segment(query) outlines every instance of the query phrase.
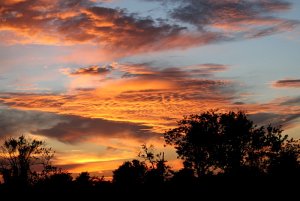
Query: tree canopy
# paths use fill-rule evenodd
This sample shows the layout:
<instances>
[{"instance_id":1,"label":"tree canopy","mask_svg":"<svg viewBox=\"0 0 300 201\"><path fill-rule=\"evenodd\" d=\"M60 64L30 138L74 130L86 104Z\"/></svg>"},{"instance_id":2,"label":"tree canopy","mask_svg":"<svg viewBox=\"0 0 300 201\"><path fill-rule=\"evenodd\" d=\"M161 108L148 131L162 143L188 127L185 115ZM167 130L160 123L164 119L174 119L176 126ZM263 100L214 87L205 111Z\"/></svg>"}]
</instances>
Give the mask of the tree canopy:
<instances>
[{"instance_id":1,"label":"tree canopy","mask_svg":"<svg viewBox=\"0 0 300 201\"><path fill-rule=\"evenodd\" d=\"M300 151L299 146L299 141L288 139L288 135L282 135L282 131L280 127L274 127L270 125L266 127L259 127L253 123L243 111L238 112L218 113L214 111L210 111L195 115L191 115L178 122L178 127L165 132L164 137L167 144L174 145L179 158L183 159L186 167L193 169L198 177L205 175L217 174L234 175L263 175L271 172L275 174L279 172L283 174L281 170L285 169L285 172L293 171L299 172L299 162L298 160Z\"/></svg>"},{"instance_id":2,"label":"tree canopy","mask_svg":"<svg viewBox=\"0 0 300 201\"><path fill-rule=\"evenodd\" d=\"M113 182L118 185L121 186L128 186L128 187L140 185L143 183L146 172L147 169L145 164L144 163L137 160L133 160L131 161L127 161L123 163L120 167L113 171Z\"/></svg>"}]
</instances>

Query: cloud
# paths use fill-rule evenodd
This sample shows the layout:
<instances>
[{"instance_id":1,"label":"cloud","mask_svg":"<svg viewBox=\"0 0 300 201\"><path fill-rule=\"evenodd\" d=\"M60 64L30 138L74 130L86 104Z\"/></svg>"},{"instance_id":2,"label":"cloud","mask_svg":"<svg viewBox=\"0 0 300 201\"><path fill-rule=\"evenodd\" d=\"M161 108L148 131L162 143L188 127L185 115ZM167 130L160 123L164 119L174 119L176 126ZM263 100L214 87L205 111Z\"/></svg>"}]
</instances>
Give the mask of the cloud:
<instances>
[{"instance_id":1,"label":"cloud","mask_svg":"<svg viewBox=\"0 0 300 201\"><path fill-rule=\"evenodd\" d=\"M59 123L54 126L50 128L44 129L39 129L33 132L33 134L37 134L57 139L63 142L74 143L82 141L86 141L93 137L100 137L107 140L108 138L113 139L134 139L140 141L141 143L152 138L158 137L158 135L154 133L150 132L150 127L145 126L132 123L124 122L110 121L102 119L83 118L83 117L74 116L66 115L68 116L63 116L64 122Z\"/></svg>"},{"instance_id":2,"label":"cloud","mask_svg":"<svg viewBox=\"0 0 300 201\"><path fill-rule=\"evenodd\" d=\"M137 76L150 77L161 77L168 78L166 77L172 78L187 77L185 78L192 77L203 77L212 76L216 73L221 72L228 70L229 66L227 65L211 63L194 65L190 66L165 67L156 67L151 65L153 64L149 63L140 63L136 64L115 64L114 68L116 68L122 72L124 73L123 77L133 77Z\"/></svg>"},{"instance_id":3,"label":"cloud","mask_svg":"<svg viewBox=\"0 0 300 201\"><path fill-rule=\"evenodd\" d=\"M55 114L39 112L37 111L23 111L5 108L1 107L0 110L0 136L3 137L9 136L20 135L25 134L38 129L47 129L63 121L63 118Z\"/></svg>"},{"instance_id":4,"label":"cloud","mask_svg":"<svg viewBox=\"0 0 300 201\"><path fill-rule=\"evenodd\" d=\"M96 65L92 65L94 66L84 67L80 68L73 71L70 70L70 68L64 68L60 69L60 72L64 74L72 76L83 75L89 75L94 76L101 75L109 73L112 69L114 67L110 66L103 66L101 67Z\"/></svg>"},{"instance_id":5,"label":"cloud","mask_svg":"<svg viewBox=\"0 0 300 201\"><path fill-rule=\"evenodd\" d=\"M85 44L96 45L109 55L121 56L147 52L167 50L177 48L186 48L209 44L228 40L260 37L291 29L299 22L296 21L274 17L277 12L288 10L292 5L281 0L251 1L239 1L229 0L225 1L189 0L176 0L174 5L179 5L170 12L170 16L165 19L154 19L150 17L145 17L129 12L124 9L103 7L103 5L90 0L43 0L39 1L33 0L5 0L0 3L1 8L0 13L1 22L0 27L0 31L4 36L11 35L15 37L4 37L2 43L42 44L63 45Z\"/></svg>"},{"instance_id":6,"label":"cloud","mask_svg":"<svg viewBox=\"0 0 300 201\"><path fill-rule=\"evenodd\" d=\"M1 137L22 135L23 134L30 134L46 136L46 137L53 138L65 143L76 143L86 141L88 141L93 138L108 139L108 138L115 139L122 139L135 140L141 143L150 139L159 138L159 135L150 131L150 127L145 126L133 123L112 121L101 119L94 119L68 115L59 115L52 113L33 111L18 110L3 108L0 111L0 125L1 129L0 134ZM101 143L105 145L105 141Z\"/></svg>"},{"instance_id":7,"label":"cloud","mask_svg":"<svg viewBox=\"0 0 300 201\"><path fill-rule=\"evenodd\" d=\"M263 113L258 113L250 115L250 120L251 118L254 122L254 123L265 126L271 124L274 126L283 126L285 130L286 129L289 128L291 125L292 124L296 123L296 120L300 118L300 113L296 114L289 114Z\"/></svg>"},{"instance_id":8,"label":"cloud","mask_svg":"<svg viewBox=\"0 0 300 201\"><path fill-rule=\"evenodd\" d=\"M283 80L279 80L273 83L272 86L276 88L300 88L300 79L285 79Z\"/></svg>"},{"instance_id":9,"label":"cloud","mask_svg":"<svg viewBox=\"0 0 300 201\"><path fill-rule=\"evenodd\" d=\"M27 110L34 110L57 113L63 115L74 115L89 118L99 118L114 121L127 121L133 123L138 123L152 128L152 131L161 132L168 128L184 115L201 111L213 108L219 108L225 105L230 105L230 100L234 97L232 87L233 83L227 80L223 80L217 79L213 76L215 72L227 69L227 66L216 64L202 64L194 66L158 68L144 64L115 64L110 73L118 76L113 78L105 78L101 80L94 80L88 85L82 82L72 83L68 92L64 94L1 94L0 102L15 108ZM79 90L84 86L91 86L85 90Z\"/></svg>"},{"instance_id":10,"label":"cloud","mask_svg":"<svg viewBox=\"0 0 300 201\"><path fill-rule=\"evenodd\" d=\"M230 66L218 64L201 64L193 66L171 67L156 67L148 63L140 64L115 64L110 73L116 76L113 78L105 78L100 81L94 80L93 88L88 88L84 90L78 90L82 84L71 88L75 90L60 94L41 94L9 93L0 95L0 101L4 104L13 108L25 110L32 110L56 113L57 114L71 116L79 116L76 119L70 118L67 123L63 122L57 128L39 129L43 135L53 135L55 138L55 133L66 133L65 141L69 140L68 135L68 130L75 135L81 136L80 133L84 132L81 122L87 121L85 125L93 125L87 132L89 136L93 136L97 132L92 130L92 127L98 128L97 124L101 125L107 124L111 121L119 125L123 122L140 125L137 129L158 133L162 133L166 130L175 126L177 121L185 115L198 113L212 109L218 109L221 111L240 110L244 110L252 114L271 114L276 116L276 122L280 122L279 119L289 119L300 114L300 107L296 98L279 98L266 103L244 103L240 101L239 83L234 82L230 80L224 80L214 76L219 72L226 70ZM110 136L114 136L121 132L116 125L117 131L106 129ZM140 138L133 135L136 140ZM85 118L79 121L79 117ZM287 125L293 121L287 121ZM92 119L103 119L97 121ZM129 130L131 134L134 130Z\"/></svg>"},{"instance_id":11,"label":"cloud","mask_svg":"<svg viewBox=\"0 0 300 201\"><path fill-rule=\"evenodd\" d=\"M2 93L1 102L6 104L14 108L25 110L34 110L47 112L51 112L63 115L75 115L87 118L100 118L105 120L121 122L122 121L134 123L142 125L141 129L151 130L160 133L175 125L177 120L181 119L183 115L202 112L211 109L219 109L222 111L235 110L239 109L244 110L252 114L257 114L261 113L277 115L278 118L285 118L300 115L300 107L296 99L277 99L268 103L260 104L257 103L237 105L234 97L218 90L218 86L215 82L208 83L203 81L190 84L188 87L184 88L184 84L175 91L163 90L141 90L121 91L113 96L103 97L100 90L80 91L76 94L68 95L14 94L8 94L4 98ZM61 123L56 133L69 133L63 127L72 129L72 124L76 129L76 125L81 126L82 124L71 118L69 123ZM40 129L44 135L51 135L53 129ZM94 125L94 120L88 121L90 125ZM91 130L86 132L92 135L95 132ZM77 130L83 130L80 126ZM75 134L79 134L74 130ZM66 136L65 140L69 140Z\"/></svg>"},{"instance_id":12,"label":"cloud","mask_svg":"<svg viewBox=\"0 0 300 201\"><path fill-rule=\"evenodd\" d=\"M51 1L45 0L41 1L27 0L12 4L0 3L2 7L0 14L2 21L0 28L1 31L12 32L16 37L10 39L9 43L59 44L76 44L80 43L87 44L96 44L108 50L126 52L138 52L172 48L189 46L195 43L200 44L209 42L217 37L215 33L206 33L196 34L185 32L185 28L178 25L174 25L156 21L149 17L140 17L134 14L129 14L124 10L101 7L89 0L59 0Z\"/></svg>"},{"instance_id":13,"label":"cloud","mask_svg":"<svg viewBox=\"0 0 300 201\"><path fill-rule=\"evenodd\" d=\"M61 73L68 76L70 80L70 81L67 87L69 91L80 90L89 90L97 88L101 83L104 80L109 76L112 71L114 67L114 63L110 65L97 66L99 65L94 65L87 67L78 68L73 70L70 68L60 68L59 71Z\"/></svg>"},{"instance_id":14,"label":"cloud","mask_svg":"<svg viewBox=\"0 0 300 201\"><path fill-rule=\"evenodd\" d=\"M298 21L279 18L273 15L279 12L289 10L292 4L282 0L268 0L264 1L254 0L255 1L248 0L242 1L230 0L222 1L192 0L149 0L152 1L156 1L165 3L176 4L175 8L170 11L170 17L171 17L185 23L195 26L200 31L204 31L214 29L221 31L223 36L233 39L260 37L292 29L295 25L299 23Z\"/></svg>"},{"instance_id":15,"label":"cloud","mask_svg":"<svg viewBox=\"0 0 300 201\"><path fill-rule=\"evenodd\" d=\"M71 75L96 75L108 73L111 70L108 68L96 66L92 66L85 68L81 68L73 72L71 72Z\"/></svg>"},{"instance_id":16,"label":"cloud","mask_svg":"<svg viewBox=\"0 0 300 201\"><path fill-rule=\"evenodd\" d=\"M281 105L285 105L294 106L299 106L300 104L300 97L293 97L295 98L291 98L284 100L281 104Z\"/></svg>"}]
</instances>

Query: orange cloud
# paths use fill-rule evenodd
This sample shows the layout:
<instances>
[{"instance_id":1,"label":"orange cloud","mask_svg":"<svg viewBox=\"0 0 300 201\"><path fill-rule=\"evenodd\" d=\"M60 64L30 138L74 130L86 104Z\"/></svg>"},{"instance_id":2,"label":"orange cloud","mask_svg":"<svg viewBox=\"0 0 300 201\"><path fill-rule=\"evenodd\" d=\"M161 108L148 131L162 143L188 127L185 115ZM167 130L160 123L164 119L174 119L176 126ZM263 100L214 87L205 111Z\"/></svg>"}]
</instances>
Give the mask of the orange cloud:
<instances>
[{"instance_id":1,"label":"orange cloud","mask_svg":"<svg viewBox=\"0 0 300 201\"><path fill-rule=\"evenodd\" d=\"M26 110L34 110L48 112L52 112L63 115L74 115L86 118L98 119L97 118L111 121L135 123L145 126L145 130L161 133L174 126L177 120L181 119L183 115L187 115L213 109L220 109L225 111L238 109L247 110L250 114L265 113L269 113L281 115L296 115L300 114L300 109L298 105L288 103L289 99L277 99L271 102L262 104L254 104L237 102L238 96L238 92L234 90L234 83L227 80L219 80L215 78L212 73L225 70L229 67L216 64L204 64L196 66L190 66L182 68L158 68L146 66L145 64L114 64L110 73L118 74L119 77L100 78L93 75L96 79L92 79L84 73L78 73L74 82L72 82L67 93L63 94L2 94L0 100L1 102L14 108ZM85 72L87 69L74 71ZM80 125L79 121L73 125ZM66 142L70 138L63 138ZM88 71L92 70L87 67ZM69 127L65 125L61 127Z\"/></svg>"},{"instance_id":2,"label":"orange cloud","mask_svg":"<svg viewBox=\"0 0 300 201\"><path fill-rule=\"evenodd\" d=\"M253 37L259 37L291 29L299 22L274 17L273 14L290 9L290 4L283 1L273 1L267 0L262 3L257 1L227 1L223 2L211 1L182 1L179 7L169 12L174 23L168 23L168 19L155 20L150 17L143 17L129 13L122 9L115 9L107 7L102 7L96 2L89 0L79 0L75 1L69 0L43 0L39 1L31 0L6 0L0 2L1 9L0 14L1 21L0 28L0 32L5 33L1 43L64 45L73 45L84 44L95 45L104 53L113 57L118 57L130 55L137 53L166 50L177 48L185 48L208 44L223 41ZM204 4L206 9L201 9ZM190 26L186 26L187 22Z\"/></svg>"},{"instance_id":3,"label":"orange cloud","mask_svg":"<svg viewBox=\"0 0 300 201\"><path fill-rule=\"evenodd\" d=\"M123 121L142 124L151 127L154 131L161 132L173 125L175 121L185 115L213 108L219 108L230 104L230 100L232 95L228 92L223 91L223 88L230 87L231 83L227 81L210 79L206 76L211 76L213 72L223 70L227 67L215 64L206 64L193 67L188 67L184 70L177 68L169 68L163 69L148 67L141 64L123 65L114 64L111 72L120 76L101 79L94 75L92 79L84 73L76 74L75 79L70 85L68 93L62 94L12 94L2 95L1 100L4 103L19 109L26 109L69 115L75 115L90 118L100 118L115 121Z\"/></svg>"},{"instance_id":4,"label":"orange cloud","mask_svg":"<svg viewBox=\"0 0 300 201\"><path fill-rule=\"evenodd\" d=\"M2 3L5 5L9 5L16 4L21 2L25 2L27 0L2 0Z\"/></svg>"}]
</instances>

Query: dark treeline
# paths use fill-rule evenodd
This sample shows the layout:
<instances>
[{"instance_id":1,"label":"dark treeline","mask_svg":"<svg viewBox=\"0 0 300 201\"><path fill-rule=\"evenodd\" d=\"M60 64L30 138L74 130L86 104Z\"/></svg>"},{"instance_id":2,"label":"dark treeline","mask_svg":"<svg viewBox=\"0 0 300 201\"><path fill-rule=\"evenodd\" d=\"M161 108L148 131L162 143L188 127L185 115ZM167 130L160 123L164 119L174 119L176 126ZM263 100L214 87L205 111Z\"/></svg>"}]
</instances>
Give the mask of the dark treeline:
<instances>
[{"instance_id":1,"label":"dark treeline","mask_svg":"<svg viewBox=\"0 0 300 201\"><path fill-rule=\"evenodd\" d=\"M145 199L173 198L192 196L216 198L217 197L238 197L242 195L246 198L258 198L254 196L264 194L266 198L282 196L286 198L297 192L297 188L300 177L300 164L299 160L300 148L299 141L282 134L281 128L269 125L265 127L256 126L243 112L219 113L212 111L196 115L191 115L178 122L177 127L164 133L165 143L175 148L179 158L183 161L183 168L175 171L168 166L163 153L155 153L154 147L143 145L137 159L125 162L113 172L113 181L107 181L103 178L93 177L87 172L83 172L74 178L67 172L57 168L51 164L54 154L53 150L40 141L27 139L26 137L12 138L7 139L1 147L0 172L4 181L0 186L1 195L20 196L12 192L21 192L21 195L35 195L40 193L51 196L57 195L57 193L72 196L83 195L92 197L96 195L115 197L124 197L138 198L143 195ZM157 197L161 195L166 197Z\"/></svg>"}]
</instances>

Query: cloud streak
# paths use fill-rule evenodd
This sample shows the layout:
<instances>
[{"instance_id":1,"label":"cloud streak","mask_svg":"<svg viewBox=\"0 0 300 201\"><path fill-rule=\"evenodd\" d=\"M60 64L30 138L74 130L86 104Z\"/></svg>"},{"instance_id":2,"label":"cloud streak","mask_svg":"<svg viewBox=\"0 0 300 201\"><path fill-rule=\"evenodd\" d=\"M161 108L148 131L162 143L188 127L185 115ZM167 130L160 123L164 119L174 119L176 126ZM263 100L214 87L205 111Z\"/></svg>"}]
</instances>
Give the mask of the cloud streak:
<instances>
[{"instance_id":1,"label":"cloud streak","mask_svg":"<svg viewBox=\"0 0 300 201\"><path fill-rule=\"evenodd\" d=\"M159 139L159 135L151 132L149 127L129 122L111 121L98 118L95 119L69 115L59 115L51 113L36 111L17 110L5 108L7 109L0 109L0 125L1 129L0 133L0 137L13 136L24 134L30 134L46 136L46 137L53 138L65 143L75 143L88 141L94 138L105 139L123 139L133 140L142 143L150 139ZM107 145L103 141L102 144Z\"/></svg>"},{"instance_id":2,"label":"cloud streak","mask_svg":"<svg viewBox=\"0 0 300 201\"><path fill-rule=\"evenodd\" d=\"M105 67L93 66L89 66L91 67L80 68L74 71L69 73L69 75L98 75L105 74L109 72L110 72L112 67L111 66Z\"/></svg>"},{"instance_id":3,"label":"cloud streak","mask_svg":"<svg viewBox=\"0 0 300 201\"><path fill-rule=\"evenodd\" d=\"M184 23L192 25L198 29L198 31L205 31L215 29L223 34L222 35L232 39L253 38L260 37L292 29L298 22L294 20L283 19L274 16L276 13L289 10L292 4L282 0L268 0L264 1L254 0L255 1L247 0L240 1L232 0L221 1L207 0L147 0L150 1L154 1L163 2L164 4L169 3L173 5L177 3L177 6L170 11L169 16Z\"/></svg>"},{"instance_id":4,"label":"cloud streak","mask_svg":"<svg viewBox=\"0 0 300 201\"><path fill-rule=\"evenodd\" d=\"M272 86L275 88L300 88L300 79L282 79L284 80L279 80L273 83Z\"/></svg>"}]
</instances>

